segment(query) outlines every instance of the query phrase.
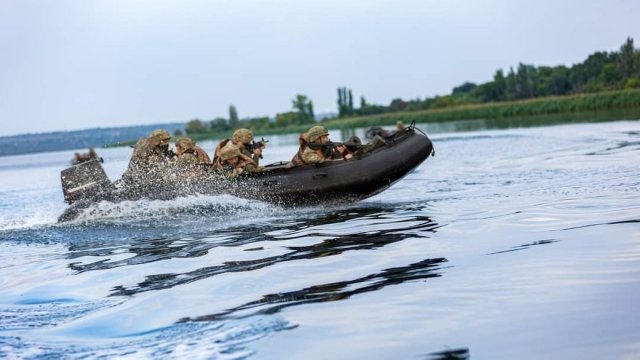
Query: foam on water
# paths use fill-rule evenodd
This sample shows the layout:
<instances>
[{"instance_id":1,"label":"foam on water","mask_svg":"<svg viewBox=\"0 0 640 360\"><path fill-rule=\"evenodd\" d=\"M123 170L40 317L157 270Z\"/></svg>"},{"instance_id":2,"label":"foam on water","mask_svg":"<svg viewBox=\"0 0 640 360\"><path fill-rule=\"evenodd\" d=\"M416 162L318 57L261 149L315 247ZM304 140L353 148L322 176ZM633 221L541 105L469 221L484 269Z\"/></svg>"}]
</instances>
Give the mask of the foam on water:
<instances>
[{"instance_id":1,"label":"foam on water","mask_svg":"<svg viewBox=\"0 0 640 360\"><path fill-rule=\"evenodd\" d=\"M70 343L61 338L41 340L35 339L24 340L13 336L0 336L0 353L11 358L29 359L46 358L59 358L74 359L97 358L138 359L144 358L195 359L239 359L248 357L255 352L245 346L272 333L290 329L291 325L282 319L270 317L262 317L253 319L229 321L220 323L187 323L177 324L145 334L84 344Z\"/></svg>"},{"instance_id":2,"label":"foam on water","mask_svg":"<svg viewBox=\"0 0 640 360\"><path fill-rule=\"evenodd\" d=\"M192 196L181 197L170 200L143 200L114 203L104 201L91 206L86 209L71 223L82 224L89 222L119 221L124 222L142 218L151 219L197 217L201 216L218 220L240 214L253 217L268 217L280 214L282 209L270 204L238 198L230 195L196 195Z\"/></svg>"}]
</instances>

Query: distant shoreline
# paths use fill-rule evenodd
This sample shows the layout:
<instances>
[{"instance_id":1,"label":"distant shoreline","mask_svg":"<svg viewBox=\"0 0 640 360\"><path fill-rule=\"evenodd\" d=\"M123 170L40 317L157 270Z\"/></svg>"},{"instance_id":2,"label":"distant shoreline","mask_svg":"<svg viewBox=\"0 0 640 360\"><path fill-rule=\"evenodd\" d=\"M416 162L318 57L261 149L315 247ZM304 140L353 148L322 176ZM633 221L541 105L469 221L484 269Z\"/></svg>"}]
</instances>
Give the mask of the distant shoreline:
<instances>
[{"instance_id":1,"label":"distant shoreline","mask_svg":"<svg viewBox=\"0 0 640 360\"><path fill-rule=\"evenodd\" d=\"M419 124L434 124L470 120L501 121L500 128L507 128L522 123L517 121L510 121L540 116L544 117L553 116L558 118L549 120L548 125L554 124L584 121L640 120L640 90L622 90L578 95L546 97L524 100L499 102L452 107L441 109L395 112L375 115L329 119L317 122L331 130L347 130L380 126L394 126L399 119L407 125L414 121ZM138 138L145 136L155 128L165 128L172 133L178 129L184 129L184 123L132 126L120 128L90 129L77 131L18 135L14 136L0 137L0 156L6 156L57 151L71 151L90 147L103 148L129 146L135 144ZM311 125L305 124L278 128L254 129L257 138L273 135L298 134L308 130ZM233 131L185 134L196 141L229 138ZM116 133L121 140L112 141ZM468 126L469 131L477 130L474 126ZM575 114L577 119L566 119Z\"/></svg>"},{"instance_id":2,"label":"distant shoreline","mask_svg":"<svg viewBox=\"0 0 640 360\"><path fill-rule=\"evenodd\" d=\"M414 121L419 124L439 123L453 121L487 119L515 119L521 117L587 113L600 113L605 118L607 113L619 110L637 109L640 119L640 90L621 90L577 95L545 97L523 100L498 102L450 107L442 109L396 112L365 116L338 118L318 122L330 130L342 130L386 126L394 126L398 120L407 125ZM278 128L258 129L253 131L257 137L272 135L294 134L305 132L310 128L311 124L305 124ZM226 138L230 137L231 131L212 132L183 135L197 141ZM109 145L109 147L126 146L135 144L136 140Z\"/></svg>"}]
</instances>

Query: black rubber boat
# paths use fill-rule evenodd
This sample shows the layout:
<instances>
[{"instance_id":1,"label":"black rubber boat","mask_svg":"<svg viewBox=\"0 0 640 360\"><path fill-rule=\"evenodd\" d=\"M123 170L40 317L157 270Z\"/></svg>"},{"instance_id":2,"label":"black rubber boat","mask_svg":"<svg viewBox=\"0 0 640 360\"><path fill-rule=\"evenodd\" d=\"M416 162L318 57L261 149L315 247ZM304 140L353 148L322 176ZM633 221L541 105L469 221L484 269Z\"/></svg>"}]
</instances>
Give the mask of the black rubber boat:
<instances>
[{"instance_id":1,"label":"black rubber boat","mask_svg":"<svg viewBox=\"0 0 640 360\"><path fill-rule=\"evenodd\" d=\"M244 198L260 200L284 206L309 205L320 203L336 203L357 201L380 193L402 178L419 165L433 153L433 146L429 138L423 133L418 133L413 125L387 138L379 146L367 148L353 160L345 161L329 161L318 164L287 168L284 163L267 165L264 172L228 179L215 174L177 185L165 184L132 189L110 182L99 162L94 160L77 165L62 171L61 176L65 201L70 205L58 219L61 222L75 219L84 209L100 201L118 202L128 200L151 199L167 200L182 196L201 194L221 194L225 193Z\"/></svg>"}]
</instances>

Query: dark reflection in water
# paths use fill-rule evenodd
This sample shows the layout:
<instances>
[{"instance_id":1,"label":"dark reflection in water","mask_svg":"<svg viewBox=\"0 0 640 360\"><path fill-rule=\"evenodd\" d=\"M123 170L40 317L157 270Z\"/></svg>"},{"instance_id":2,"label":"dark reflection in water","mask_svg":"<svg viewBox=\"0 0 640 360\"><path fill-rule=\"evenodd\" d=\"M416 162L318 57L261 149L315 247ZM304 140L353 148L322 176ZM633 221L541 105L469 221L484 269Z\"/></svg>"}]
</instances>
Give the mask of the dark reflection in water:
<instances>
[{"instance_id":1,"label":"dark reflection in water","mask_svg":"<svg viewBox=\"0 0 640 360\"><path fill-rule=\"evenodd\" d=\"M529 248L533 246L544 245L558 242L561 240L551 239L544 239L546 240L541 240L533 242L533 243L516 246L512 248L507 250L499 251L487 254L487 255L491 255L505 253L516 251L524 250Z\"/></svg>"},{"instance_id":2,"label":"dark reflection in water","mask_svg":"<svg viewBox=\"0 0 640 360\"><path fill-rule=\"evenodd\" d=\"M107 269L130 265L134 265L176 258L187 258L205 255L210 250L217 247L236 247L260 241L279 241L277 237L265 234L272 231L286 229L287 224L273 224L245 225L200 233L178 233L171 237L166 237L139 239L130 239L126 243L100 240L71 243L66 258L73 259L87 256L96 257L112 256L126 252L136 255L123 260L113 261L106 259L87 264L71 263L69 267L78 272ZM397 210L415 212L420 212L424 210L423 206L408 206L398 209L389 209L378 207L366 207L351 209L344 211L339 210L330 212L316 218L302 219L297 223L293 223L288 230L292 233L312 227L323 225L329 225L358 219L367 220L369 224L375 224L378 219L393 217ZM422 222L414 228L420 230L427 224L433 229L439 226L426 216L412 216L405 220ZM397 230L413 230L413 225L376 233L381 235ZM347 242L351 235L345 235L340 238ZM320 235L316 233L305 236Z\"/></svg>"},{"instance_id":3,"label":"dark reflection in water","mask_svg":"<svg viewBox=\"0 0 640 360\"><path fill-rule=\"evenodd\" d=\"M618 141L616 145L607 147L607 148L597 151L585 153L589 156L598 155L609 155L614 153L618 150L625 150L634 151L640 149L640 141Z\"/></svg>"},{"instance_id":4,"label":"dark reflection in water","mask_svg":"<svg viewBox=\"0 0 640 360\"><path fill-rule=\"evenodd\" d=\"M470 359L470 352L468 348L460 348L462 349L443 350L445 351L431 353L426 356L426 360L465 360Z\"/></svg>"},{"instance_id":5,"label":"dark reflection in water","mask_svg":"<svg viewBox=\"0 0 640 360\"><path fill-rule=\"evenodd\" d=\"M560 229L559 231L565 231L578 229L597 226L610 225L631 224L636 223L640 223L640 219L633 219L629 220L617 221L612 222L598 223L584 225L567 228Z\"/></svg>"},{"instance_id":6,"label":"dark reflection in water","mask_svg":"<svg viewBox=\"0 0 640 360\"><path fill-rule=\"evenodd\" d=\"M335 235L328 235L319 230L295 237L297 231L307 231L314 226L343 222L357 218L361 220L364 216L373 223L389 214L381 209L366 208L350 210L349 212L333 213L321 218L294 225L292 229L288 229L295 236L287 236L287 240L298 237L303 238L310 236L330 236L333 237L308 246L290 246L285 248L292 251L279 255L266 257L252 260L228 261L220 265L201 268L190 272L148 275L144 281L131 288L120 286L115 287L112 296L131 295L147 291L163 289L189 283L224 273L250 271L285 262L338 255L346 251L373 249L397 242L409 237L427 237L440 226L428 217L420 216L407 217L402 221L396 221L388 229L367 233ZM215 243L207 242L205 238L174 244L177 240L160 239L145 243L132 245L128 250L136 255L130 258L111 262L103 260L89 264L70 263L69 268L79 271L99 270L172 258L196 257L203 255L216 246L239 246L259 241L283 241L276 236L266 234L270 231L283 230L282 226L264 225L248 229L243 226L242 231L233 228L226 231L236 237ZM91 250L86 250L72 256L97 255ZM108 256L112 250L102 249L97 252L102 256ZM401 225L403 221L408 221L405 227Z\"/></svg>"},{"instance_id":7,"label":"dark reflection in water","mask_svg":"<svg viewBox=\"0 0 640 360\"><path fill-rule=\"evenodd\" d=\"M406 266L390 268L377 273L347 281L343 281L312 286L296 291L264 295L261 299L249 302L234 308L219 313L193 318L185 318L179 322L194 321L208 321L223 320L231 318L239 318L257 315L268 315L276 313L285 308L293 306L313 303L328 302L343 300L355 295L378 290L387 286L400 284L409 281L438 277L442 275L436 271L441 269L440 264L446 262L446 258L427 259ZM252 310L257 308L259 309L247 314L237 314L245 310Z\"/></svg>"}]
</instances>

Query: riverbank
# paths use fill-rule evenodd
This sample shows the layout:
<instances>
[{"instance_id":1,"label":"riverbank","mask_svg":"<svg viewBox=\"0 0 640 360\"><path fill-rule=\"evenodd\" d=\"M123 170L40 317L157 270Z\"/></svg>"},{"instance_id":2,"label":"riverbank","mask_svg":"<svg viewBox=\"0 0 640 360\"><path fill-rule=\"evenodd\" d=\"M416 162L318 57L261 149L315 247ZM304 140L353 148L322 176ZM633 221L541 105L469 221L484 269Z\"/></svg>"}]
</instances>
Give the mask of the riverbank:
<instances>
[{"instance_id":1,"label":"riverbank","mask_svg":"<svg viewBox=\"0 0 640 360\"><path fill-rule=\"evenodd\" d=\"M324 122L325 127L332 129L338 129L359 128L376 126L393 125L399 120L407 124L413 121L417 123L427 123L462 120L481 119L503 119L537 115L548 115L595 112L605 112L609 110L634 109L640 109L640 90L628 90L565 96L546 97L516 101L488 103L431 110L389 113L371 116L337 119Z\"/></svg>"},{"instance_id":2,"label":"riverbank","mask_svg":"<svg viewBox=\"0 0 640 360\"><path fill-rule=\"evenodd\" d=\"M514 120L525 117L555 116L553 122L560 123L566 120L558 120L557 115L567 115L566 122L571 122L571 114L580 114L580 118L589 118L593 121L604 121L640 118L640 90L625 90L566 96L546 97L515 101L498 102L468 105L437 109L415 111L395 112L376 115L329 119L319 123L331 130L342 130L380 126L392 126L399 120L408 125L414 121L421 124L436 123L465 120L498 120L508 124L510 119ZM257 137L282 134L301 133L309 129L309 124L290 126L252 129ZM230 132L211 132L185 135L197 141L224 138L231 136ZM112 144L106 147L128 146L135 144L136 140ZM617 116L624 110L624 116Z\"/></svg>"},{"instance_id":3,"label":"riverbank","mask_svg":"<svg viewBox=\"0 0 640 360\"><path fill-rule=\"evenodd\" d=\"M405 112L398 112L367 116L331 119L320 123L329 129L347 129L394 125L399 119L407 125L413 121L417 123L431 123L461 120L484 119L504 119L531 116L597 112L604 114L608 111L627 109L638 109L640 114L640 90L628 90L566 96L546 97L526 100L469 105L441 109ZM272 135L290 133L299 133L308 130L309 124L281 128L255 129L256 135ZM200 139L221 138L229 135L217 133L212 136L199 137L197 133L193 138Z\"/></svg>"}]
</instances>

